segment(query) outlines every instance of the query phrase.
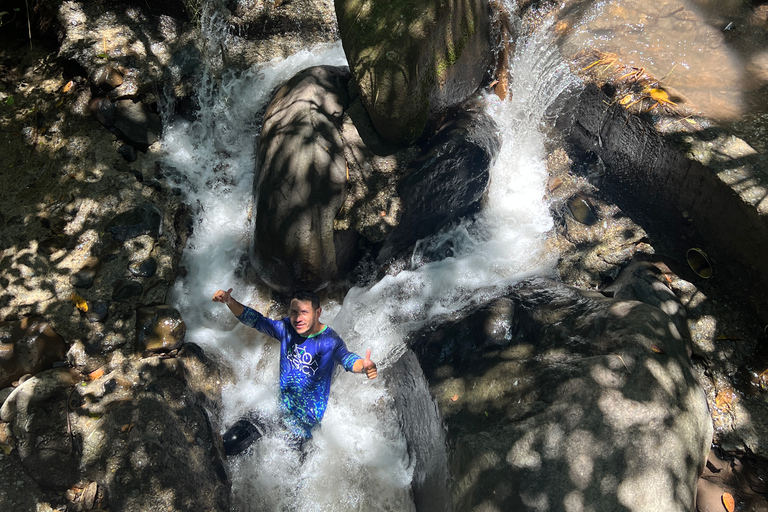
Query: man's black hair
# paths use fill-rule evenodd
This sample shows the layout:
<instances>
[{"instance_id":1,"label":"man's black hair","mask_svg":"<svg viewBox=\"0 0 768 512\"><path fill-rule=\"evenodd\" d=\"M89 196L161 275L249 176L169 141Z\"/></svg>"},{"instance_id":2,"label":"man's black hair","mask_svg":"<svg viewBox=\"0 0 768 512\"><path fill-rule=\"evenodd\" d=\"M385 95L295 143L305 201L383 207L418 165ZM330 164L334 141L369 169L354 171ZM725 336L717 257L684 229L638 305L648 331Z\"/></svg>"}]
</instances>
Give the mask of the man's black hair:
<instances>
[{"instance_id":1,"label":"man's black hair","mask_svg":"<svg viewBox=\"0 0 768 512\"><path fill-rule=\"evenodd\" d=\"M313 309L317 309L320 308L320 300L318 296L313 292L309 290L300 290L293 293L290 300L296 299L300 301L310 301Z\"/></svg>"}]
</instances>

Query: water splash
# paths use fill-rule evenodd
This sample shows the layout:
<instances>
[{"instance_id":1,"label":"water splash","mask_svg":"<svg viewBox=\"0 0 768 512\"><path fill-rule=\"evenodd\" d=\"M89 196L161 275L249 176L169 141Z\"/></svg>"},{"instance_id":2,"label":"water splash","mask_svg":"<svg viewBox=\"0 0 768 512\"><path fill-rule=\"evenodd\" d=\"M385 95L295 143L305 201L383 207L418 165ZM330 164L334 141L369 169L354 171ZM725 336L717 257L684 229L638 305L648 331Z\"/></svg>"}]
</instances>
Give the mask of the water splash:
<instances>
[{"instance_id":1,"label":"water splash","mask_svg":"<svg viewBox=\"0 0 768 512\"><path fill-rule=\"evenodd\" d=\"M501 129L503 146L491 172L491 187L483 212L453 228L421 242L414 253L412 268L367 287L351 289L342 304L324 303L323 321L331 324L345 339L350 349L360 353L370 347L382 370L392 366L406 351L407 334L427 322L499 295L524 276L553 273L556 255L546 253L544 239L553 222L542 199L546 172L542 125L552 100L576 85L551 42L541 33L519 43L511 65L513 72L512 101L501 102L492 95L484 99ZM187 324L187 337L233 371L234 380L224 388L222 422L226 426L253 409L266 416L278 414L278 346L237 322L223 305L210 302L215 289L233 287L235 297L263 312L270 308L269 293L243 280L237 272L252 230L249 214L259 113L276 87L302 69L317 64L346 65L340 43L240 72L225 72L220 79L205 77L198 92L200 111L196 121L174 120L163 136L165 174L180 188L194 211L194 230L181 263L188 273L174 285L170 300L182 313ZM417 463L409 452L395 404L382 379L371 381L343 372L335 378L328 410L308 449L304 463L279 435L259 441L247 455L229 459L236 510L267 511L414 510L411 482L424 476L413 473ZM437 245L451 246L450 257L424 264L418 254ZM421 429L439 451L443 446L437 431ZM444 465L445 455L435 454L432 464ZM422 461L421 471L435 470ZM413 385L426 392L424 382ZM429 440L411 439L411 443L425 443Z\"/></svg>"}]
</instances>

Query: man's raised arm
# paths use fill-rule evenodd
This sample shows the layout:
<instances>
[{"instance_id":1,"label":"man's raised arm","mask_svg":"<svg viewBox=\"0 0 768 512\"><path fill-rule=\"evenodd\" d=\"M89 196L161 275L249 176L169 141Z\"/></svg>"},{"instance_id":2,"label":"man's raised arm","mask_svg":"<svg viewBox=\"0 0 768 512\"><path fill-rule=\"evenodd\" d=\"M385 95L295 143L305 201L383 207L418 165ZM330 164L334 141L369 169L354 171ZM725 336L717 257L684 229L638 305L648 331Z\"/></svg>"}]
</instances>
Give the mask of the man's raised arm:
<instances>
[{"instance_id":1,"label":"man's raised arm","mask_svg":"<svg viewBox=\"0 0 768 512\"><path fill-rule=\"evenodd\" d=\"M234 315L239 317L244 312L244 306L235 299L231 297L232 287L226 291L222 290L215 291L212 301L219 302L226 304L230 310Z\"/></svg>"}]
</instances>

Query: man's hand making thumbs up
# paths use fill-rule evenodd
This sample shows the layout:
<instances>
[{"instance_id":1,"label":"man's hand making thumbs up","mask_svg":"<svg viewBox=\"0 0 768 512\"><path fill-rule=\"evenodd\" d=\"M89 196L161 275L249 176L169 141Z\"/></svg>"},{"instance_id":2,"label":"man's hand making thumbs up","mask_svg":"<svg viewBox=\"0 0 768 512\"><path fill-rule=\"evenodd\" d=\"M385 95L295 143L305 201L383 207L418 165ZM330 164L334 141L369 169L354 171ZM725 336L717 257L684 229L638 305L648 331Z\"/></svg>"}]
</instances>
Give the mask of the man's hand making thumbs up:
<instances>
[{"instance_id":1,"label":"man's hand making thumbs up","mask_svg":"<svg viewBox=\"0 0 768 512\"><path fill-rule=\"evenodd\" d=\"M369 348L366 352L365 358L359 360L354 363L353 367L353 371L357 373L364 373L369 379L373 379L377 377L377 368L375 363L370 359L371 351Z\"/></svg>"}]
</instances>

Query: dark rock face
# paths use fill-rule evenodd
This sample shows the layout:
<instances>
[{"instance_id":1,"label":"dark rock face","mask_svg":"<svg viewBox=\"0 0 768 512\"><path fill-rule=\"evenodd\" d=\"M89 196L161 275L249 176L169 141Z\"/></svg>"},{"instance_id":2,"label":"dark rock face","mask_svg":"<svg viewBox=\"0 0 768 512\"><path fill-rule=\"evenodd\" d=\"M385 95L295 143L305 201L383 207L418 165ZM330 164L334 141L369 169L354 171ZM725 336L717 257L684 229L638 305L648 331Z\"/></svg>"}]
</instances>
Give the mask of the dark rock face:
<instances>
[{"instance_id":1,"label":"dark rock face","mask_svg":"<svg viewBox=\"0 0 768 512\"><path fill-rule=\"evenodd\" d=\"M569 510L572 503L589 503L594 510L693 510L697 479L708 454L713 429L705 398L694 375L686 349L685 336L676 318L683 309L671 293L643 263L630 269L631 276L612 291L619 299L580 290L538 277L522 282L509 294L459 320L417 336L413 345L448 428L449 460L455 484L453 510L472 510L489 500L499 510ZM658 307L636 299L650 298Z\"/></svg>"},{"instance_id":2,"label":"dark rock face","mask_svg":"<svg viewBox=\"0 0 768 512\"><path fill-rule=\"evenodd\" d=\"M266 110L258 154L259 170L254 184L255 228L251 246L251 260L259 277L273 289L287 291L300 287L319 289L342 274L342 269L350 267L350 248L354 246L354 236L346 237L334 230L334 220L342 205L345 190L346 170L339 127L342 114L348 104L346 87L350 75L345 70L320 65L301 72L277 91Z\"/></svg>"},{"instance_id":3,"label":"dark rock face","mask_svg":"<svg viewBox=\"0 0 768 512\"><path fill-rule=\"evenodd\" d=\"M397 1L373 0L362 2L345 0L335 2L341 40L364 104L379 134L390 143L407 144L416 140L431 122L434 126L448 109L466 100L480 85L491 62L490 9L487 1L423 2L416 0Z\"/></svg>"},{"instance_id":4,"label":"dark rock face","mask_svg":"<svg viewBox=\"0 0 768 512\"><path fill-rule=\"evenodd\" d=\"M114 102L105 97L92 99L89 106L94 117L105 127L130 144L145 149L150 145L157 141L162 131L162 122L159 116L153 112L143 103L129 99L121 99Z\"/></svg>"},{"instance_id":5,"label":"dark rock face","mask_svg":"<svg viewBox=\"0 0 768 512\"><path fill-rule=\"evenodd\" d=\"M116 240L125 241L143 235L149 235L155 238L160 234L162 226L162 216L157 207L149 203L144 203L126 212L120 214L113 218L106 226L106 230L110 232Z\"/></svg>"},{"instance_id":6,"label":"dark rock face","mask_svg":"<svg viewBox=\"0 0 768 512\"><path fill-rule=\"evenodd\" d=\"M50 368L53 363L62 359L67 350L67 346L63 338L57 334L49 324L41 317L33 317L15 321L8 321L0 322L0 388L8 386L15 380L27 373L33 374L45 369Z\"/></svg>"},{"instance_id":7,"label":"dark rock face","mask_svg":"<svg viewBox=\"0 0 768 512\"><path fill-rule=\"evenodd\" d=\"M169 352L178 348L183 344L186 332L186 326L178 310L170 306L163 305L151 307L139 308L137 312L137 340L139 352L157 353L162 352Z\"/></svg>"},{"instance_id":8,"label":"dark rock face","mask_svg":"<svg viewBox=\"0 0 768 512\"><path fill-rule=\"evenodd\" d=\"M437 232L442 228L477 210L488 186L491 166L501 147L496 124L484 110L480 102L471 101L440 129L436 135L424 146L414 161L410 163L406 174L398 184L398 194L401 200L403 212L399 224L388 238L378 256L379 262L384 262L410 248L420 239Z\"/></svg>"}]
</instances>

